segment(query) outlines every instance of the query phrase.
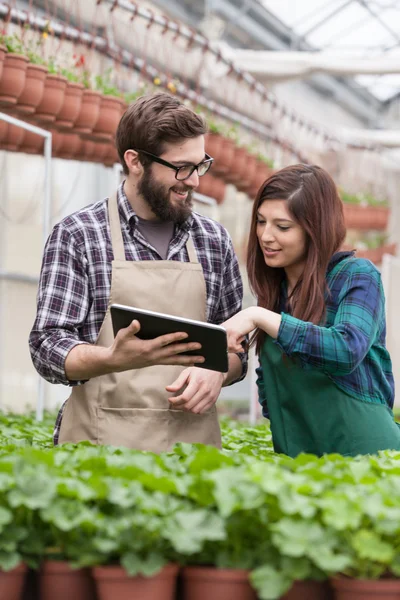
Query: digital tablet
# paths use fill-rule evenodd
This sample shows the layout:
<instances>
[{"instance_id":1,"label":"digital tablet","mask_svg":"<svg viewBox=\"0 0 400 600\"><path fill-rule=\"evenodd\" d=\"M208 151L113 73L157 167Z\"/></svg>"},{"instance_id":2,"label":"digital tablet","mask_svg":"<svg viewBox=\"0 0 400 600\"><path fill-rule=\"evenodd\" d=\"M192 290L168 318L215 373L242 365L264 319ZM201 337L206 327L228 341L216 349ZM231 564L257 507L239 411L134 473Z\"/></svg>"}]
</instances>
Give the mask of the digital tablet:
<instances>
[{"instance_id":1,"label":"digital tablet","mask_svg":"<svg viewBox=\"0 0 400 600\"><path fill-rule=\"evenodd\" d=\"M205 360L203 363L197 363L199 367L225 373L228 369L228 355L226 330L221 326L171 315L113 303L110 308L113 328L115 336L120 329L128 327L133 320L138 320L141 326L140 330L137 335L140 339L153 339L162 335L177 332L185 332L189 335L183 342L197 342L201 344L201 349L187 352L187 355L204 356Z\"/></svg>"}]
</instances>

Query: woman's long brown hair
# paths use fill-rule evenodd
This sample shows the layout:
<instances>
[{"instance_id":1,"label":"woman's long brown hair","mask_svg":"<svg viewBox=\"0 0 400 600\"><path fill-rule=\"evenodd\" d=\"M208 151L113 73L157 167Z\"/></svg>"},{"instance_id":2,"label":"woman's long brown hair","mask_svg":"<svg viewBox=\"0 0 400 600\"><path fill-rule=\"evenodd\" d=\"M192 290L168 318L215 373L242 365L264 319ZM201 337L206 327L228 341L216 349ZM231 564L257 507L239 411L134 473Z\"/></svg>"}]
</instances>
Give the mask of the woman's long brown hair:
<instances>
[{"instance_id":1,"label":"woman's long brown hair","mask_svg":"<svg viewBox=\"0 0 400 600\"><path fill-rule=\"evenodd\" d=\"M346 234L342 204L334 182L328 173L318 166L298 164L278 170L260 187L254 203L247 252L247 270L251 290L257 299L259 306L278 312L282 281L285 277L284 269L270 267L266 264L257 236L257 213L261 205L268 200L286 200L288 209L294 219L306 232L306 255L304 272L290 295L291 314L299 319L317 324L324 320L326 307L325 300L326 285L325 278L328 264L332 256L342 244ZM267 334L258 330L253 338L258 352Z\"/></svg>"}]
</instances>

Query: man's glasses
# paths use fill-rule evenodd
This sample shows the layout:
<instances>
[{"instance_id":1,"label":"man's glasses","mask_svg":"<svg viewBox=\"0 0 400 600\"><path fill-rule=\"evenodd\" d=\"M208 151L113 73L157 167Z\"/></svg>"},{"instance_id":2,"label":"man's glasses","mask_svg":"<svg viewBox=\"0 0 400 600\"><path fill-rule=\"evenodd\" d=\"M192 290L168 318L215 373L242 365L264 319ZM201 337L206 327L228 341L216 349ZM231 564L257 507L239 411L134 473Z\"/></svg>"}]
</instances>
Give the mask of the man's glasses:
<instances>
[{"instance_id":1,"label":"man's glasses","mask_svg":"<svg viewBox=\"0 0 400 600\"><path fill-rule=\"evenodd\" d=\"M210 168L212 164L214 159L207 154L205 154L206 159L196 165L186 165L178 167L168 162L163 159L144 150L136 149L135 151L143 154L151 158L152 161L158 163L174 170L175 170L175 178L180 181L183 181L187 179L192 175L196 169L199 177L200 177L206 174Z\"/></svg>"}]
</instances>

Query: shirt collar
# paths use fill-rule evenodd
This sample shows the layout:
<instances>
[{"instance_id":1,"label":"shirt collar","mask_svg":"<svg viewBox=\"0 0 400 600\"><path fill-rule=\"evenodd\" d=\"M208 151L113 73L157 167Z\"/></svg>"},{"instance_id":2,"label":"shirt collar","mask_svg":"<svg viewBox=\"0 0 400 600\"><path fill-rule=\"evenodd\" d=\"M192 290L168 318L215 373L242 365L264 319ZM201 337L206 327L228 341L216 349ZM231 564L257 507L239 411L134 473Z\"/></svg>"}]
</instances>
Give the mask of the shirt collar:
<instances>
[{"instance_id":1,"label":"shirt collar","mask_svg":"<svg viewBox=\"0 0 400 600\"><path fill-rule=\"evenodd\" d=\"M339 251L334 254L331 258L328 264L327 270L327 274L340 262L346 258L354 256L354 251Z\"/></svg>"},{"instance_id":2,"label":"shirt collar","mask_svg":"<svg viewBox=\"0 0 400 600\"><path fill-rule=\"evenodd\" d=\"M138 217L136 213L132 207L127 197L124 188L125 179L119 186L117 191L117 195L119 211L123 219L130 225L135 227L138 223ZM189 231L193 225L194 219L192 212L183 224L182 224L177 228L185 231Z\"/></svg>"}]
</instances>

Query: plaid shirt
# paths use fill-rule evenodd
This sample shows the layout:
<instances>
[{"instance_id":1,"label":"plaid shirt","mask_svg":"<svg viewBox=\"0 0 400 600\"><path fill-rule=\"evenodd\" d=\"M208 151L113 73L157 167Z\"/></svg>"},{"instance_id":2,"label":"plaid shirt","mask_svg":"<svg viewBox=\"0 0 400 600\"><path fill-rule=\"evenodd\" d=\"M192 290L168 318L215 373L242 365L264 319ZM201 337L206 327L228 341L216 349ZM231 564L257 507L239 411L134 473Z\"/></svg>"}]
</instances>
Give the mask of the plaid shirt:
<instances>
[{"instance_id":1,"label":"plaid shirt","mask_svg":"<svg viewBox=\"0 0 400 600\"><path fill-rule=\"evenodd\" d=\"M326 326L319 326L299 320L288 314L282 312L282 320L276 343L288 356L297 356L305 363L321 370L329 376L338 387L351 396L366 402L386 404L392 409L394 401L394 382L390 357L385 345L386 330L384 293L380 274L376 267L368 260L354 257L352 253L336 253L329 264L326 280L330 293L327 299ZM267 399L268 395L268 383L263 380L261 366L256 369L260 403L263 408L263 415L268 417ZM342 261L342 266L333 272L333 268Z\"/></svg>"},{"instance_id":2,"label":"plaid shirt","mask_svg":"<svg viewBox=\"0 0 400 600\"><path fill-rule=\"evenodd\" d=\"M37 315L29 339L30 350L33 363L40 375L50 382L76 386L85 382L68 381L65 371L65 358L72 348L81 343L95 343L107 310L111 283L111 263L113 256L108 217L108 198L68 216L55 226L46 244L41 271L37 301ZM205 278L207 294L207 321L218 325L241 310L243 288L238 264L229 234L220 224L197 213L192 213L188 220L176 230L169 247L168 260L189 262L186 244L190 231ZM136 228L138 219L129 202L121 183L117 193L121 226L127 261L150 260L160 260L160 256ZM245 376L247 369L247 354L239 354L243 366L241 379Z\"/></svg>"}]
</instances>

